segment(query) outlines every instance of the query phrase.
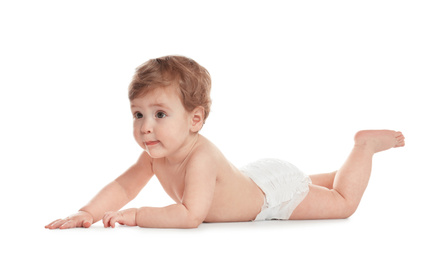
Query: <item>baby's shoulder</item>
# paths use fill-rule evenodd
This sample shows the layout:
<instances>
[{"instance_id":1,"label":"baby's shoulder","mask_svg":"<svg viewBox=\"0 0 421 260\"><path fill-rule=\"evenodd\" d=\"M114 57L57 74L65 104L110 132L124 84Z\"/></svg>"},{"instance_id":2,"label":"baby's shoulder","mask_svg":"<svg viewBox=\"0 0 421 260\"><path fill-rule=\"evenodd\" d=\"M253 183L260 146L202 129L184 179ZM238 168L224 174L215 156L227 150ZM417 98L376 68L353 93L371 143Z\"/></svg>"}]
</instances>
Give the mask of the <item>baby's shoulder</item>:
<instances>
[{"instance_id":1,"label":"baby's shoulder","mask_svg":"<svg viewBox=\"0 0 421 260\"><path fill-rule=\"evenodd\" d=\"M189 163L218 163L221 159L223 157L221 152L220 151L214 144L204 137L200 135L197 143L195 147L192 151L189 159Z\"/></svg>"},{"instance_id":2,"label":"baby's shoulder","mask_svg":"<svg viewBox=\"0 0 421 260\"><path fill-rule=\"evenodd\" d=\"M198 142L187 159L185 171L186 171L186 176L195 176L195 178L200 178L201 175L204 178L214 177L217 178L221 165L225 165L223 156L221 156L220 150L209 141L204 138Z\"/></svg>"}]
</instances>

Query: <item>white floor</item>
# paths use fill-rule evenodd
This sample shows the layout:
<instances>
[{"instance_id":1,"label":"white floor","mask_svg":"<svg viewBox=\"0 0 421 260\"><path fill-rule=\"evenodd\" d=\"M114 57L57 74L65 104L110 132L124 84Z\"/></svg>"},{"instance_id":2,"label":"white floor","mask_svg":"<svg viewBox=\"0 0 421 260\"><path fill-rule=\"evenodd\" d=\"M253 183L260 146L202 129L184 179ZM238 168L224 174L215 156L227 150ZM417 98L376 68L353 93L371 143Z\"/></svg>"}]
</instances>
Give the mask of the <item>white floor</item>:
<instances>
[{"instance_id":1,"label":"white floor","mask_svg":"<svg viewBox=\"0 0 421 260\"><path fill-rule=\"evenodd\" d=\"M144 229L120 226L113 229L104 229L101 225L97 224L88 229L57 230L53 231L43 229L41 223L33 223L29 222L24 225L13 225L8 223L6 230L7 238L3 240L2 259L22 259L37 256L47 259L111 259L115 258L174 259L268 259L379 259L383 257L390 257L394 259L420 259L419 242L420 227L413 225L419 222L412 218L402 219L395 217L381 217L385 214L370 214L366 208L365 213L357 214L349 220L295 221L283 221L236 223L204 224L194 230L174 230Z\"/></svg>"}]
</instances>

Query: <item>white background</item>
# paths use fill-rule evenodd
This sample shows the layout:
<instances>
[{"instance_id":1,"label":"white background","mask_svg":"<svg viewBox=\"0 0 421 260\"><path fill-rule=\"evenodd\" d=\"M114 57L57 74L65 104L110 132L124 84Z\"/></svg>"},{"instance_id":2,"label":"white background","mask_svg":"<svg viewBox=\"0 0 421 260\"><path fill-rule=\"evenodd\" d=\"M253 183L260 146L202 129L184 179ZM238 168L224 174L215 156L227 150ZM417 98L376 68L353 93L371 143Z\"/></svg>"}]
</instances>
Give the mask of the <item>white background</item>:
<instances>
[{"instance_id":1,"label":"white background","mask_svg":"<svg viewBox=\"0 0 421 260\"><path fill-rule=\"evenodd\" d=\"M39 256L45 259L101 258L124 257L150 259L155 256L183 259L248 259L280 258L352 259L388 257L403 259L419 259L420 209L419 203L421 127L420 123L421 49L421 7L418 1L369 1L62 1L1 1L0 6L0 173L1 223L1 259L20 259ZM148 59L176 53L190 57L208 69L212 76L212 112L201 133L214 142L235 165L240 166L263 157L276 157L290 161L309 174L333 171L341 166L352 146L354 133L361 129L399 129L406 135L407 147L375 155L372 177L359 209L349 220L285 221L220 224L204 224L195 230L168 230L129 228L103 229L100 222L87 229L60 231L45 230L44 225L75 212L101 188L120 174L136 160L141 151L132 137L127 87L135 68ZM172 202L154 179L128 207L163 206Z\"/></svg>"}]
</instances>

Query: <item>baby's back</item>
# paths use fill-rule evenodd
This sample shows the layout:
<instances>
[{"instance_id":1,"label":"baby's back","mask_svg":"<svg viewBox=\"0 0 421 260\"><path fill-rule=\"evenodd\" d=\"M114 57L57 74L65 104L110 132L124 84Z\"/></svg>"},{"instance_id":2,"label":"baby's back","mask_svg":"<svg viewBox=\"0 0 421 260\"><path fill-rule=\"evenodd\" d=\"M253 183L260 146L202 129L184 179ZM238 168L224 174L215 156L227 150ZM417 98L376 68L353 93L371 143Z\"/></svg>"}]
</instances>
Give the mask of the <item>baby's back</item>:
<instances>
[{"instance_id":1,"label":"baby's back","mask_svg":"<svg viewBox=\"0 0 421 260\"><path fill-rule=\"evenodd\" d=\"M224 160L220 163L225 164L223 169L218 174L212 206L205 221L208 222L243 221L247 221L254 220L259 213L264 202L264 194L256 184L247 176L242 173L234 166L224 158Z\"/></svg>"}]
</instances>

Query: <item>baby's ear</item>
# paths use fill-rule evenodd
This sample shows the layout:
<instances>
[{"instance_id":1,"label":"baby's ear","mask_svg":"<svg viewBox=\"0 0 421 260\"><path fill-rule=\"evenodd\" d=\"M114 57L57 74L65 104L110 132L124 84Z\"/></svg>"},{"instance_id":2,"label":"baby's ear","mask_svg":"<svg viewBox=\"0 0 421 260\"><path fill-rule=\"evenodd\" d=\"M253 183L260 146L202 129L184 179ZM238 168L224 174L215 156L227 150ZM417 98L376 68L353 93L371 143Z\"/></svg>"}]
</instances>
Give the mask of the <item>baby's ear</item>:
<instances>
[{"instance_id":1,"label":"baby's ear","mask_svg":"<svg viewBox=\"0 0 421 260\"><path fill-rule=\"evenodd\" d=\"M203 127L204 121L204 108L201 106L197 106L192 112L192 129L191 127L192 132L198 132Z\"/></svg>"}]
</instances>

